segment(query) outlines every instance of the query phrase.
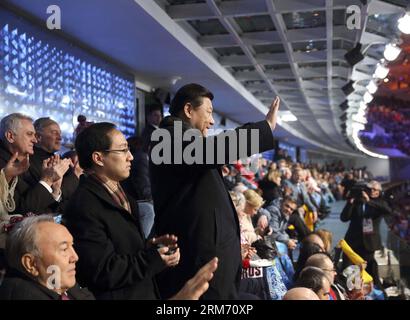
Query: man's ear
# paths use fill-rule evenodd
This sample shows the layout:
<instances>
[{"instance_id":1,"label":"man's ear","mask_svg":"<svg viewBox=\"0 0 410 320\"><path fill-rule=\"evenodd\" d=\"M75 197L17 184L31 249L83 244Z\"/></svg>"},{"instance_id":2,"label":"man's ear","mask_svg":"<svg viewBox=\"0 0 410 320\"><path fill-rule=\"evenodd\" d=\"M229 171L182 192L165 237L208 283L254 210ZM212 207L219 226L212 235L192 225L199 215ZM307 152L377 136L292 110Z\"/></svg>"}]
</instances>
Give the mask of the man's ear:
<instances>
[{"instance_id":1,"label":"man's ear","mask_svg":"<svg viewBox=\"0 0 410 320\"><path fill-rule=\"evenodd\" d=\"M104 165L103 156L102 152L101 152L96 151L92 153L92 159L95 164L100 167L103 167Z\"/></svg>"},{"instance_id":2,"label":"man's ear","mask_svg":"<svg viewBox=\"0 0 410 320\"><path fill-rule=\"evenodd\" d=\"M15 135L11 130L7 130L5 133L5 137L8 142L9 143L11 144L15 142Z\"/></svg>"},{"instance_id":3,"label":"man's ear","mask_svg":"<svg viewBox=\"0 0 410 320\"><path fill-rule=\"evenodd\" d=\"M21 263L24 269L31 275L35 277L37 277L39 274L35 261L35 257L31 254L29 253L27 253L23 255L21 259Z\"/></svg>"},{"instance_id":4,"label":"man's ear","mask_svg":"<svg viewBox=\"0 0 410 320\"><path fill-rule=\"evenodd\" d=\"M193 118L192 117L193 105L192 107L191 103L187 103L184 105L183 112L184 116L189 119Z\"/></svg>"},{"instance_id":5,"label":"man's ear","mask_svg":"<svg viewBox=\"0 0 410 320\"><path fill-rule=\"evenodd\" d=\"M38 143L42 142L41 141L41 135L40 134L36 132L35 134L35 138L36 138Z\"/></svg>"}]
</instances>

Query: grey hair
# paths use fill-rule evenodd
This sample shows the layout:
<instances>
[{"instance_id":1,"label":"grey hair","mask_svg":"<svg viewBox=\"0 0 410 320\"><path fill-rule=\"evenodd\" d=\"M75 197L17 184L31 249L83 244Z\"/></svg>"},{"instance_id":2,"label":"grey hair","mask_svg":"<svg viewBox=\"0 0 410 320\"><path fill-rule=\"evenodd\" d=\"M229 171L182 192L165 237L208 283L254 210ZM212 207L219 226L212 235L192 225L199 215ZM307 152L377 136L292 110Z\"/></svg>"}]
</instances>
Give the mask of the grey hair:
<instances>
[{"instance_id":1,"label":"grey hair","mask_svg":"<svg viewBox=\"0 0 410 320\"><path fill-rule=\"evenodd\" d=\"M49 117L44 117L37 119L33 124L36 132L38 133L43 131L43 129L51 125L55 124L59 126L57 122L53 120Z\"/></svg>"},{"instance_id":2,"label":"grey hair","mask_svg":"<svg viewBox=\"0 0 410 320\"><path fill-rule=\"evenodd\" d=\"M245 204L246 203L246 199L243 193L238 191L230 191L229 193L233 202L236 208L237 207L238 207Z\"/></svg>"},{"instance_id":3,"label":"grey hair","mask_svg":"<svg viewBox=\"0 0 410 320\"><path fill-rule=\"evenodd\" d=\"M21 262L21 258L28 253L38 257L42 254L37 246L37 232L39 224L46 222L54 222L53 216L48 215L40 215L38 216L28 217L16 224L8 236L6 241L5 254L9 266L19 271L26 273Z\"/></svg>"},{"instance_id":4,"label":"grey hair","mask_svg":"<svg viewBox=\"0 0 410 320\"><path fill-rule=\"evenodd\" d=\"M374 188L380 190L378 191L382 191L382 187L381 183L375 180L373 180L367 183L367 185L368 188Z\"/></svg>"},{"instance_id":5,"label":"grey hair","mask_svg":"<svg viewBox=\"0 0 410 320\"><path fill-rule=\"evenodd\" d=\"M10 130L11 131L16 134L18 130L21 126L21 121L24 120L28 120L32 122L33 120L32 118L23 114L19 113L13 113L8 115L1 119L0 126L0 138L1 140L5 140L5 136L6 132Z\"/></svg>"}]
</instances>

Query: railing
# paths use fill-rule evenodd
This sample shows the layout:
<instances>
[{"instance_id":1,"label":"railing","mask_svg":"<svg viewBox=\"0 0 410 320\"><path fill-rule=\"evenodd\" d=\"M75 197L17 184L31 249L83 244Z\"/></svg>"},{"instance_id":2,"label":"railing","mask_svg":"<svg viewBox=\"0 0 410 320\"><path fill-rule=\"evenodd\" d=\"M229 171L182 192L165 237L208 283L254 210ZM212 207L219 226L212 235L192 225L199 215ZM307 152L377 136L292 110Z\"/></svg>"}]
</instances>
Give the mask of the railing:
<instances>
[{"instance_id":1,"label":"railing","mask_svg":"<svg viewBox=\"0 0 410 320\"><path fill-rule=\"evenodd\" d=\"M387 236L387 247L392 250L398 259L401 266L410 266L410 241L403 238L397 233L390 229ZM387 183L382 186L385 191L386 198L393 204L406 199L410 200L409 193L410 195L410 181L406 180L408 181L403 181L391 183Z\"/></svg>"}]
</instances>

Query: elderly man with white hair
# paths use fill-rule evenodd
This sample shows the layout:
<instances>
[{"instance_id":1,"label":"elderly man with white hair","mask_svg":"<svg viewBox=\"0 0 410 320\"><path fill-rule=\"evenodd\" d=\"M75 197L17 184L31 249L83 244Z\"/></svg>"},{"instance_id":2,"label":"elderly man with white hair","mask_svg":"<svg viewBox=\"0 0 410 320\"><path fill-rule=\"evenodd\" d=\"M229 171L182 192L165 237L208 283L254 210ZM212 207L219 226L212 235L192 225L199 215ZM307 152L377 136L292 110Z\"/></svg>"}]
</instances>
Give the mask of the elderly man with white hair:
<instances>
[{"instance_id":1,"label":"elderly man with white hair","mask_svg":"<svg viewBox=\"0 0 410 320\"><path fill-rule=\"evenodd\" d=\"M380 224L382 217L391 214L391 209L385 200L381 197L382 187L380 183L374 180L369 182L361 192L361 197L353 195L352 192L347 194L347 202L340 216L341 221L346 222L351 221L345 237L346 241L357 254L367 261L367 266L366 271L374 278L374 284L382 289L378 274L377 264L374 258L374 252L382 248L380 233ZM343 257L345 267L351 264L345 255Z\"/></svg>"},{"instance_id":2,"label":"elderly man with white hair","mask_svg":"<svg viewBox=\"0 0 410 320\"><path fill-rule=\"evenodd\" d=\"M40 215L26 218L14 226L8 237L6 245L6 254L8 266L7 276L0 285L0 300L95 300L93 294L85 288L79 286L76 279L76 265L79 258L73 246L74 239L65 226L54 222L53 218L48 215ZM208 289L210 280L217 267L217 259L213 259L203 266L172 298L182 300L188 299L197 300Z\"/></svg>"}]
</instances>

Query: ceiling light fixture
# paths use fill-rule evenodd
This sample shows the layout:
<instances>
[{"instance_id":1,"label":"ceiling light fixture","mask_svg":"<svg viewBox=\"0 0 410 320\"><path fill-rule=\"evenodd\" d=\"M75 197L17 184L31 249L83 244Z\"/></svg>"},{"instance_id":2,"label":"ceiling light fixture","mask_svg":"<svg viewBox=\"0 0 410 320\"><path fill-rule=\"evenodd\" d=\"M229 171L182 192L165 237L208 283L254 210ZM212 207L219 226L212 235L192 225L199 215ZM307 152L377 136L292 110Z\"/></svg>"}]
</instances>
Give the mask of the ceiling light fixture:
<instances>
[{"instance_id":1,"label":"ceiling light fixture","mask_svg":"<svg viewBox=\"0 0 410 320\"><path fill-rule=\"evenodd\" d=\"M344 56L347 62L352 66L353 66L364 59L364 55L361 52L362 45L359 42L355 47L345 54Z\"/></svg>"},{"instance_id":2,"label":"ceiling light fixture","mask_svg":"<svg viewBox=\"0 0 410 320\"><path fill-rule=\"evenodd\" d=\"M378 88L378 87L374 80L371 80L367 86L366 88L370 94L375 94Z\"/></svg>"},{"instance_id":3,"label":"ceiling light fixture","mask_svg":"<svg viewBox=\"0 0 410 320\"><path fill-rule=\"evenodd\" d=\"M387 44L384 51L384 55L385 59L389 61L393 61L397 59L400 54L402 50L402 49L394 44L390 43L391 44Z\"/></svg>"},{"instance_id":4,"label":"ceiling light fixture","mask_svg":"<svg viewBox=\"0 0 410 320\"><path fill-rule=\"evenodd\" d=\"M286 122L293 122L298 120L297 118L292 112L288 111L284 111L280 113L280 117L281 121Z\"/></svg>"},{"instance_id":5,"label":"ceiling light fixture","mask_svg":"<svg viewBox=\"0 0 410 320\"><path fill-rule=\"evenodd\" d=\"M375 74L373 75L379 79L383 79L387 76L389 72L389 68L386 67L380 64L377 64L377 69L376 67Z\"/></svg>"},{"instance_id":6,"label":"ceiling light fixture","mask_svg":"<svg viewBox=\"0 0 410 320\"><path fill-rule=\"evenodd\" d=\"M368 92L366 92L363 97L364 102L366 103L370 103L373 99L373 95L372 95Z\"/></svg>"},{"instance_id":7,"label":"ceiling light fixture","mask_svg":"<svg viewBox=\"0 0 410 320\"><path fill-rule=\"evenodd\" d=\"M405 34L410 34L410 14L408 11L403 17L398 20L398 27L401 32Z\"/></svg>"}]
</instances>

